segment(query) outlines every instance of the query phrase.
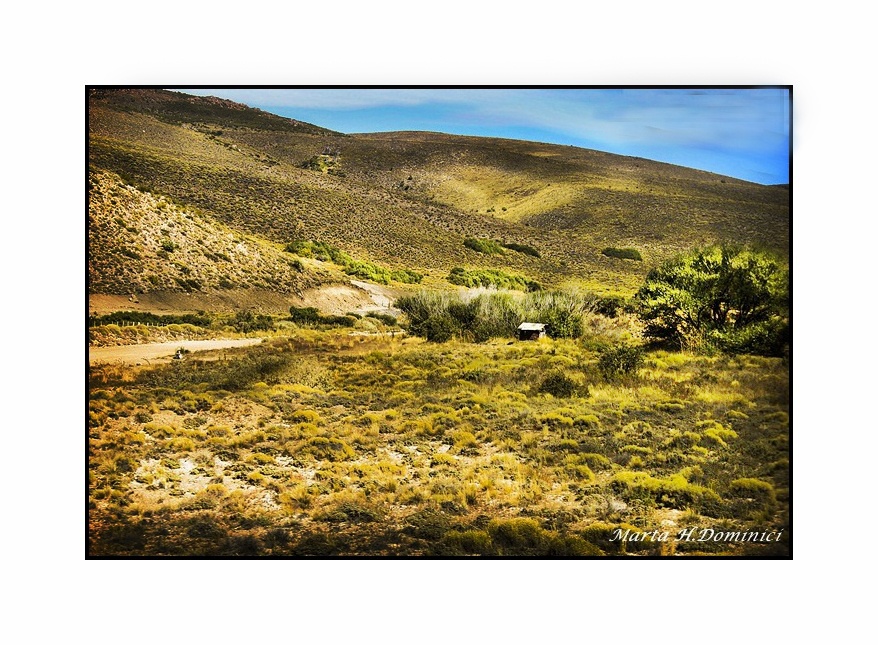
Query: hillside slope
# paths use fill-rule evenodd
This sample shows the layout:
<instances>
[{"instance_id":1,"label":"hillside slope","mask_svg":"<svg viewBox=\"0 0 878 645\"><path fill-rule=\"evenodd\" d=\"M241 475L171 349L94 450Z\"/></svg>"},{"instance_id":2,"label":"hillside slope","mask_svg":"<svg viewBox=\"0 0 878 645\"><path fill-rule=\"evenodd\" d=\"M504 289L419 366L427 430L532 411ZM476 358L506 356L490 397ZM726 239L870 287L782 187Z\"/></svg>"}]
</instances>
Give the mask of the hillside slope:
<instances>
[{"instance_id":1,"label":"hillside slope","mask_svg":"<svg viewBox=\"0 0 878 645\"><path fill-rule=\"evenodd\" d=\"M652 265L694 245L715 242L758 244L786 253L789 240L789 191L675 166L570 147L517 141L410 132L346 135L218 99L154 90L103 90L89 94L89 163L99 186L113 173L139 192L139 199L178 204L183 211L150 206L150 242L133 249L127 234L129 207L120 192L116 204L104 198L105 188L94 195L102 214L89 222L91 293L148 292L155 289L220 290L244 283L281 292L312 278L291 273L291 258L279 250L293 239L317 239L337 246L355 257L391 268L413 268L426 274L425 283L439 285L453 266L498 268L552 285L575 282L599 291L632 292ZM202 248L167 258L158 255L164 216ZM229 235L261 240L260 262L224 262L220 254L231 258L228 245L212 246ZM541 257L511 251L489 256L463 246L467 237L487 238L534 247ZM638 248L643 263L607 257L600 253L606 246ZM184 211L215 232L199 238ZM192 260L199 252L203 258L220 257L211 267ZM141 254L141 264L124 249Z\"/></svg>"}]
</instances>

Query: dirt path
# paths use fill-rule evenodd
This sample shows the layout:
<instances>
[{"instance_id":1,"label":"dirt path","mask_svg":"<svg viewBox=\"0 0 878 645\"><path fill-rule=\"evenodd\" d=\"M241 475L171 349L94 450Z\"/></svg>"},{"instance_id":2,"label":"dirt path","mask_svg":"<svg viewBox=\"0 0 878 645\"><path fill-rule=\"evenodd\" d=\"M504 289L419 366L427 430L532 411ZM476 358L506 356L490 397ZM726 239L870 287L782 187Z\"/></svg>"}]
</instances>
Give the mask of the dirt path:
<instances>
[{"instance_id":1,"label":"dirt path","mask_svg":"<svg viewBox=\"0 0 878 645\"><path fill-rule=\"evenodd\" d=\"M178 348L182 347L192 352L221 349L254 345L263 341L259 338L199 340L191 341L187 340L124 346L98 347L89 348L89 363L93 365L104 363L119 363L135 365L147 362L169 362Z\"/></svg>"}]
</instances>

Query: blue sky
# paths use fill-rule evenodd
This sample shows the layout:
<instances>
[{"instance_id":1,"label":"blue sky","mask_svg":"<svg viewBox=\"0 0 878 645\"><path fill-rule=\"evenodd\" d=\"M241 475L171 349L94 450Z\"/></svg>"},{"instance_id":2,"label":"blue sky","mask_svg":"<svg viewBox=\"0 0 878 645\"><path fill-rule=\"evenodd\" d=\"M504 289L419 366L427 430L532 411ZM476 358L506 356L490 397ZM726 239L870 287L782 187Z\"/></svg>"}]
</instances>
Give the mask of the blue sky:
<instances>
[{"instance_id":1,"label":"blue sky","mask_svg":"<svg viewBox=\"0 0 878 645\"><path fill-rule=\"evenodd\" d=\"M696 87L689 89L420 89L179 89L187 93L223 97L271 112L345 133L409 130L425 130L454 134L511 138L569 145L655 160L704 170L763 184L789 183L790 117L789 91L783 88L715 89Z\"/></svg>"}]
</instances>

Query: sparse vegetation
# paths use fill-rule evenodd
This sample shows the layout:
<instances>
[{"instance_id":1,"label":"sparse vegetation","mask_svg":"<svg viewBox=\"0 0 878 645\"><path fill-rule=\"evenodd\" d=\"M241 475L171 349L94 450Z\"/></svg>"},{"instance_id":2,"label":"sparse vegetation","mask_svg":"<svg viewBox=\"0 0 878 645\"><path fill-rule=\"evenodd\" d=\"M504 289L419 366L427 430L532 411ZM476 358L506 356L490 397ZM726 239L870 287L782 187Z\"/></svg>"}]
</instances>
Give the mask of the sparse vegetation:
<instances>
[{"instance_id":1,"label":"sparse vegetation","mask_svg":"<svg viewBox=\"0 0 878 645\"><path fill-rule=\"evenodd\" d=\"M201 361L195 353L180 363L93 376L89 405L91 554L233 555L243 548L253 555L296 555L301 553L443 555L588 555L662 552L660 542L611 542L614 528L644 531L661 530L669 512L688 515L685 526L780 529L788 520L786 371L779 358L715 357L660 351L645 352L643 366L620 381L602 379L599 366L603 352L575 340L434 344L383 337L350 337L343 329L304 330L214 361ZM782 553L785 541L775 544L710 543L713 554ZM691 551L704 544L680 542L677 548Z\"/></svg>"}]
</instances>

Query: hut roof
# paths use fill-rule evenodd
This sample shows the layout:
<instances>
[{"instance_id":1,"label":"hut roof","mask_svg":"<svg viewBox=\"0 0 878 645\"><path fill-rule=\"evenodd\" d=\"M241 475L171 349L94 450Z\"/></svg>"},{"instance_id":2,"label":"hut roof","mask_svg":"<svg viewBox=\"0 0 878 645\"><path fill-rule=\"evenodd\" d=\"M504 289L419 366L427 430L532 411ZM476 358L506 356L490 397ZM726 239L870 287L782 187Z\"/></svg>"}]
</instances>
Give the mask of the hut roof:
<instances>
[{"instance_id":1,"label":"hut roof","mask_svg":"<svg viewBox=\"0 0 878 645\"><path fill-rule=\"evenodd\" d=\"M545 324L541 323L523 322L518 328L518 330L523 331L544 331L546 326Z\"/></svg>"}]
</instances>

